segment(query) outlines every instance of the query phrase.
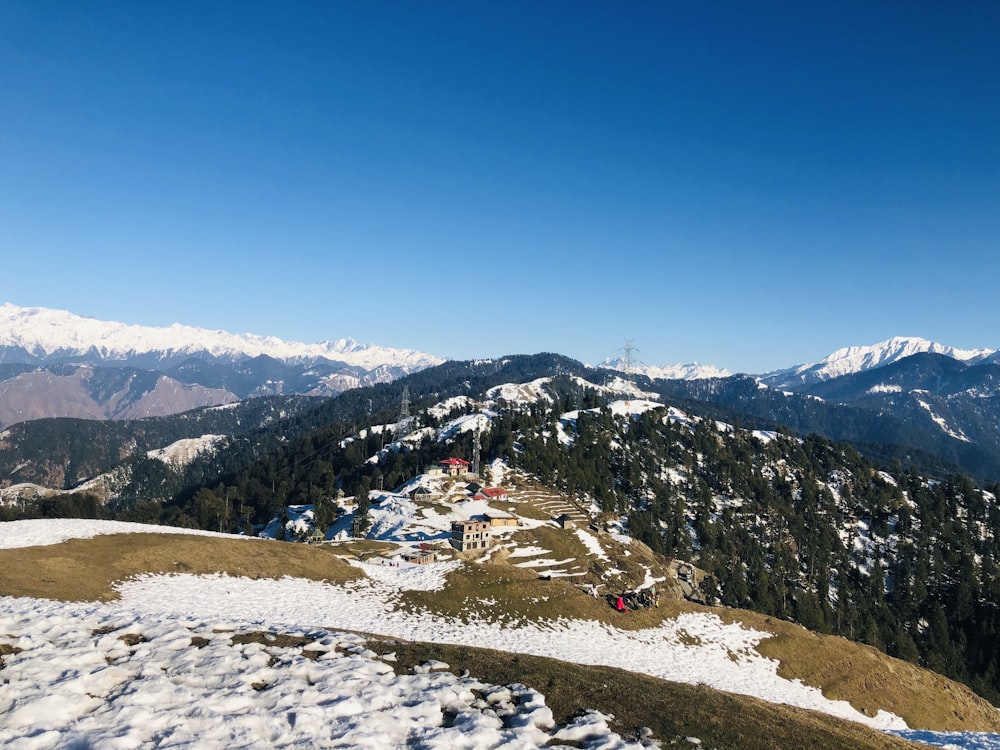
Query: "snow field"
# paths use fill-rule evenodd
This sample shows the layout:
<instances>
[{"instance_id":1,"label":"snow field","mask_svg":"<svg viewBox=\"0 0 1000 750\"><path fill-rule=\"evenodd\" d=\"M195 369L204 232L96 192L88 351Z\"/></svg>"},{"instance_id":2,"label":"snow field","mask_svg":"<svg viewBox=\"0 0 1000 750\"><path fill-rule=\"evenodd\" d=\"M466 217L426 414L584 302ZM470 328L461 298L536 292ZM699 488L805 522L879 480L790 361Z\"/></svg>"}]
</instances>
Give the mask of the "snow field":
<instances>
[{"instance_id":1,"label":"snow field","mask_svg":"<svg viewBox=\"0 0 1000 750\"><path fill-rule=\"evenodd\" d=\"M715 688L815 710L882 729L907 728L901 718L884 712L868 718L843 701L830 701L817 689L777 676L777 662L763 657L753 648L768 634L724 623L715 614L686 614L652 629L626 631L593 621L562 620L505 626L473 616L465 623L426 613L418 615L397 610L397 597L410 574L402 563L399 567L382 567L376 580L360 580L337 586L297 579L254 580L217 576L148 576L121 585L121 607L155 618L168 617L181 610L207 620L229 620L246 626L291 626L307 623L366 632L409 640L475 646L556 658L581 664L612 666L688 684L703 684Z\"/></svg>"},{"instance_id":2,"label":"snow field","mask_svg":"<svg viewBox=\"0 0 1000 750\"><path fill-rule=\"evenodd\" d=\"M537 748L553 740L586 740L590 746L612 749L639 748L611 731L602 715L591 712L558 729L542 695L521 685L497 686L453 675L446 664L430 663L401 676L364 646L361 636L318 630L294 630L306 644L295 647L233 641L232 623L173 614L150 619L144 614L130 614L119 605L73 604L0 597L0 639L22 651L5 657L5 684L0 692L0 746L18 749L65 747L117 748L162 747L273 747L384 748L417 746L427 748Z\"/></svg>"}]
</instances>

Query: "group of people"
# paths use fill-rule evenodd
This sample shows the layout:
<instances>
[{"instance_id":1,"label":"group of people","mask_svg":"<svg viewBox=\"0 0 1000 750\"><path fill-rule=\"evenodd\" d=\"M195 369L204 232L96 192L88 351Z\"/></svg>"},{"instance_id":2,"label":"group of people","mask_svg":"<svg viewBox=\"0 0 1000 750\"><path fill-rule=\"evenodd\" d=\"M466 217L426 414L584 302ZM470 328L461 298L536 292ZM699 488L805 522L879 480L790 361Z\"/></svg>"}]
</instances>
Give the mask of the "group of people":
<instances>
[{"instance_id":1,"label":"group of people","mask_svg":"<svg viewBox=\"0 0 1000 750\"><path fill-rule=\"evenodd\" d=\"M655 585L648 588L637 591L632 591L624 590L616 597L614 605L615 609L619 612L625 613L632 610L636 610L643 608L650 609L648 608L659 607L659 595Z\"/></svg>"}]
</instances>

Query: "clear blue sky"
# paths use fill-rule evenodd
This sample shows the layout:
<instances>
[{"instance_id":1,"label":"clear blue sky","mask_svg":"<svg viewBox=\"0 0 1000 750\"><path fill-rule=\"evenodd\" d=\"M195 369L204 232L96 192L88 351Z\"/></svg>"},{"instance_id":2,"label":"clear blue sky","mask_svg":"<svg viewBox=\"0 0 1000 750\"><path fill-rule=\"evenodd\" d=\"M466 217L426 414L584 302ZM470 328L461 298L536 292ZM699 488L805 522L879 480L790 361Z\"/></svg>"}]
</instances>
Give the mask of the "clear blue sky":
<instances>
[{"instance_id":1,"label":"clear blue sky","mask_svg":"<svg viewBox=\"0 0 1000 750\"><path fill-rule=\"evenodd\" d=\"M909 334L964 348L1000 346L1000 4L994 0L866 2L289 2L44 2L0 0L0 301L146 325L186 324L309 342L344 337L463 359L552 350L592 363L617 354L628 338L648 365L694 361L756 373L817 359L840 347Z\"/></svg>"}]
</instances>

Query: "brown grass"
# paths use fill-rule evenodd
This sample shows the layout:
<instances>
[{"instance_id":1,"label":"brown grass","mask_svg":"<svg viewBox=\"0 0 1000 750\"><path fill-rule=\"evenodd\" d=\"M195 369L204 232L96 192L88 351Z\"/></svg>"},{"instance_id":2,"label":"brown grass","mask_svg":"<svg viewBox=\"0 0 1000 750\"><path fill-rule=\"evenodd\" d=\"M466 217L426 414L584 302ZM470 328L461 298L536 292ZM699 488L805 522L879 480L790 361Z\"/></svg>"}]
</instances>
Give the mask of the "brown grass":
<instances>
[{"instance_id":1,"label":"brown grass","mask_svg":"<svg viewBox=\"0 0 1000 750\"><path fill-rule=\"evenodd\" d=\"M71 601L106 601L118 598L112 584L144 573L159 574L181 573L202 574L222 573L255 578L279 578L286 576L340 582L362 575L338 558L332 548L260 540L207 537L178 534L121 534L71 540L55 545L5 550L0 550L0 594Z\"/></svg>"},{"instance_id":2,"label":"brown grass","mask_svg":"<svg viewBox=\"0 0 1000 750\"><path fill-rule=\"evenodd\" d=\"M778 674L786 679L801 679L805 684L820 688L826 698L847 701L858 711L872 717L880 709L899 715L911 726L941 731L975 731L1000 732L1000 711L968 688L933 672L888 656L874 648L838 637L816 634L797 625L749 611L716 609L724 620L775 634L758 645L757 652L780 662Z\"/></svg>"},{"instance_id":3,"label":"brown grass","mask_svg":"<svg viewBox=\"0 0 1000 750\"><path fill-rule=\"evenodd\" d=\"M596 599L584 592L576 582L587 580L583 578L553 578L549 580L538 577L545 569L518 568L505 561L505 554L495 556L496 562L481 565L468 563L449 573L446 586L439 590L403 592L402 604L415 614L429 612L463 621L475 616L484 616L496 622L509 626L522 622L542 622L560 617L601 621L626 630L656 627L665 619L675 617L682 611L692 611L695 606L679 600L663 599L660 608L639 610L625 614L617 613L602 596Z\"/></svg>"}]
</instances>

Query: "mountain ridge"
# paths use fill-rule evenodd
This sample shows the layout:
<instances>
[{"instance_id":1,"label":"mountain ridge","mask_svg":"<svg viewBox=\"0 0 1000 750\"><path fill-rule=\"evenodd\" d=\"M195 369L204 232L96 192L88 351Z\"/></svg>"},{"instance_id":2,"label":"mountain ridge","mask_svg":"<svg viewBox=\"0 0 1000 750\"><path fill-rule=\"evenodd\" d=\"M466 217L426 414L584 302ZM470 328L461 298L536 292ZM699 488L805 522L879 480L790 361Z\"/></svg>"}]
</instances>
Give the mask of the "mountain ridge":
<instances>
[{"instance_id":1,"label":"mountain ridge","mask_svg":"<svg viewBox=\"0 0 1000 750\"><path fill-rule=\"evenodd\" d=\"M231 363L266 356L290 365L325 360L370 370L385 366L405 375L444 362L444 358L425 352L360 343L350 337L311 343L291 342L276 337L249 333L238 334L178 324L164 327L141 326L80 316L71 312L41 307L22 307L3 302L0 306L0 363L38 364L79 360L95 363L128 363L149 368L175 366L194 356ZM913 336L896 336L873 344L846 346L813 363L800 364L756 374L761 381L773 387L791 388L885 366L917 353L938 353L969 364L1000 361L1000 349L962 349ZM629 372L655 379L706 379L732 376L730 369L697 362L656 365L633 362L621 357L604 359L597 367Z\"/></svg>"},{"instance_id":2,"label":"mountain ridge","mask_svg":"<svg viewBox=\"0 0 1000 750\"><path fill-rule=\"evenodd\" d=\"M799 365L766 373L760 376L761 381L774 387L794 388L843 376L880 368L916 354L925 353L941 354L962 362L973 364L985 361L998 354L998 350L984 349L964 350L930 341L919 337L902 337L898 336L870 345L850 346L839 349L815 363Z\"/></svg>"},{"instance_id":3,"label":"mountain ridge","mask_svg":"<svg viewBox=\"0 0 1000 750\"><path fill-rule=\"evenodd\" d=\"M443 362L442 358L424 352L360 344L350 337L310 344L285 341L276 337L253 334L237 334L176 324L166 327L140 326L83 317L70 312L38 307L23 308L5 302L0 305L0 348L22 351L39 363L76 357L104 362L127 361L143 354L157 354L161 362L174 363L201 352L219 360L240 361L263 355L293 363L323 359L371 369L381 365L391 365L408 372Z\"/></svg>"},{"instance_id":4,"label":"mountain ridge","mask_svg":"<svg viewBox=\"0 0 1000 750\"><path fill-rule=\"evenodd\" d=\"M293 395L327 398L358 388L430 372L429 380L452 378L451 371L432 355L361 345L349 338L317 345L287 344L271 337L242 336L181 326L153 329L81 318L66 312L0 305L0 430L21 421L45 418L127 419L160 416L262 396ZM667 398L698 401L724 408L723 418L750 419L768 429L783 427L852 442L880 460L914 462L935 473L957 469L984 480L1000 476L1000 442L993 427L1000 418L1000 354L986 348L963 350L915 337L895 337L873 345L845 347L815 363L759 375L729 375L725 370L696 363L655 368L631 359L607 360L605 374L590 377L637 381ZM537 370L538 374L601 372L560 355ZM474 360L476 379L511 359ZM336 350L365 364L309 356L321 350L329 354ZM285 360L260 351L263 346L274 354L293 354ZM935 385L946 381L955 384L945 393Z\"/></svg>"}]
</instances>

